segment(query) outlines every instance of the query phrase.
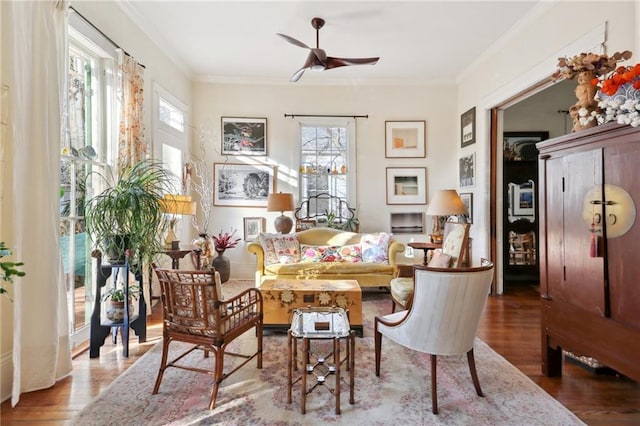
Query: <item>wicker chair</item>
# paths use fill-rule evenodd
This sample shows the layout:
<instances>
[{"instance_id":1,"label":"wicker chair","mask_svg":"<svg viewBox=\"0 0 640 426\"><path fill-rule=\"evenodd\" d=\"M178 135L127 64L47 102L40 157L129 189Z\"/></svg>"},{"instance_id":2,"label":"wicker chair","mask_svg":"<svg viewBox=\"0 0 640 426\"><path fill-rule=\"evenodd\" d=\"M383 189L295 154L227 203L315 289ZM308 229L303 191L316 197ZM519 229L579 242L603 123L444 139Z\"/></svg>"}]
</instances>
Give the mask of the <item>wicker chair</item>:
<instances>
[{"instance_id":1,"label":"wicker chair","mask_svg":"<svg viewBox=\"0 0 640 426\"><path fill-rule=\"evenodd\" d=\"M152 394L157 394L165 371L169 366L210 375L215 379L211 393L209 409L214 409L220 383L226 378L257 356L257 367L262 369L262 343L263 329L262 298L258 290L253 287L227 300L222 299L221 284L214 271L186 271L158 268L153 266L159 280L163 307L163 350L161 364ZM235 339L254 327L256 328L257 344L257 351L251 354L241 354L226 351L226 347ZM179 363L182 358L197 349L203 350L206 358L212 351L215 355L215 369L210 370L192 367ZM186 342L194 345L168 362L169 344L174 341ZM241 357L245 360L228 372L223 371L225 355Z\"/></svg>"},{"instance_id":2,"label":"wicker chair","mask_svg":"<svg viewBox=\"0 0 640 426\"><path fill-rule=\"evenodd\" d=\"M399 344L413 350L430 354L431 374L432 412L438 414L436 368L438 355L467 354L473 384L478 395L483 397L476 370L473 348L480 317L488 296L493 278L494 264L488 261L483 261L483 266L470 268L432 268L420 265L415 267L415 288L413 302L409 310L375 317L374 327L375 361L375 375L380 376L382 335Z\"/></svg>"},{"instance_id":3,"label":"wicker chair","mask_svg":"<svg viewBox=\"0 0 640 426\"><path fill-rule=\"evenodd\" d=\"M468 251L469 228L469 224L447 222L445 226L444 238L443 239L442 253L449 256L450 267L459 268L463 266L466 262L470 262ZM392 312L396 311L396 305L400 306L402 311L410 308L413 295L414 285L413 272L409 273L405 272L404 274L399 273L397 277L391 280L390 285L390 293L392 301Z\"/></svg>"}]
</instances>

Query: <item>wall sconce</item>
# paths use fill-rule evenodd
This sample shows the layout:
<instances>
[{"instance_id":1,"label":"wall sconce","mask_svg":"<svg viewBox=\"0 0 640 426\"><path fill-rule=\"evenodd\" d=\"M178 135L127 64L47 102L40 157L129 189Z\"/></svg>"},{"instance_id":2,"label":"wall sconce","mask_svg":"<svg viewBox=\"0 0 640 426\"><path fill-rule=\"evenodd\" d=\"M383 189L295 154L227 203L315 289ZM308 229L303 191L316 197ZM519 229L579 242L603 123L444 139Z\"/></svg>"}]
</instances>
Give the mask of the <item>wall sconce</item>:
<instances>
[{"instance_id":1,"label":"wall sconce","mask_svg":"<svg viewBox=\"0 0 640 426\"><path fill-rule=\"evenodd\" d=\"M278 233L286 234L290 232L293 226L293 222L292 219L284 215L284 211L293 211L294 207L293 194L279 192L281 193L272 193L268 195L267 204L267 211L281 211L281 216L277 217L274 222L274 227Z\"/></svg>"}]
</instances>

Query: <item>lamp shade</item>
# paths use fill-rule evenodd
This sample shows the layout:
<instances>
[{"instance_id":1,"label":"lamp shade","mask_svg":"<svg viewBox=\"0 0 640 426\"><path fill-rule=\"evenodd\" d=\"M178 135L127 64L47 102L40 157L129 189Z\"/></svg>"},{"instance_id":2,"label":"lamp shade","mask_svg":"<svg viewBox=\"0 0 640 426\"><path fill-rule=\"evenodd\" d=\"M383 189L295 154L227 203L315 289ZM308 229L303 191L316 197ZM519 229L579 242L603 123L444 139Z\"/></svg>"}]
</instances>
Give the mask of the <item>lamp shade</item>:
<instances>
[{"instance_id":1,"label":"lamp shade","mask_svg":"<svg viewBox=\"0 0 640 426\"><path fill-rule=\"evenodd\" d=\"M186 195L166 194L161 201L163 212L171 214L180 215L194 215L196 212L196 201L191 201L191 197Z\"/></svg>"},{"instance_id":2,"label":"lamp shade","mask_svg":"<svg viewBox=\"0 0 640 426\"><path fill-rule=\"evenodd\" d=\"M293 194L289 193L283 193L272 193L268 195L267 204L267 211L278 211L282 212L294 210L294 205Z\"/></svg>"},{"instance_id":3,"label":"lamp shade","mask_svg":"<svg viewBox=\"0 0 640 426\"><path fill-rule=\"evenodd\" d=\"M452 189L446 189L444 190L438 190L432 199L427 209L426 214L432 216L468 215L466 207L459 196L456 190Z\"/></svg>"}]
</instances>

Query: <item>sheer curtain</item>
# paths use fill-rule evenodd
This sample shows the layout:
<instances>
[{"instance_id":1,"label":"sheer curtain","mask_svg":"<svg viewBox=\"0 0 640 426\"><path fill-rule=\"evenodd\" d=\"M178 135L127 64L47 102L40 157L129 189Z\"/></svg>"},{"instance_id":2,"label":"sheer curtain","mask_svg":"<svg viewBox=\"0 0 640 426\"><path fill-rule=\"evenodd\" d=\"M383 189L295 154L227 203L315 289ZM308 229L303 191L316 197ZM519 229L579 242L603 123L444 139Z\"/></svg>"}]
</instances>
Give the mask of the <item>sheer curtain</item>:
<instances>
[{"instance_id":1,"label":"sheer curtain","mask_svg":"<svg viewBox=\"0 0 640 426\"><path fill-rule=\"evenodd\" d=\"M24 261L26 276L15 283L14 290L13 368L12 405L16 406L22 393L50 387L71 372L72 367L69 342L68 312L59 245L59 205L60 145L64 92L68 1L13 1L7 4L6 11L10 24L6 46L11 67L8 78L10 94L9 106L13 152L13 209L16 258Z\"/></svg>"}]
</instances>

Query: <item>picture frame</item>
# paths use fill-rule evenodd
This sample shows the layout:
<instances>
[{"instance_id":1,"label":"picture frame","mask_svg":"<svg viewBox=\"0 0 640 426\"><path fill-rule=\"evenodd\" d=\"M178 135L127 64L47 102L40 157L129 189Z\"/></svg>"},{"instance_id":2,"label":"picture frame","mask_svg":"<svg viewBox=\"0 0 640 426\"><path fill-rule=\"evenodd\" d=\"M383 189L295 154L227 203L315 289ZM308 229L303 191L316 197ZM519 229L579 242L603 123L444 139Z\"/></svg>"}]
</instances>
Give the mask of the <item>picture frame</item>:
<instances>
[{"instance_id":1,"label":"picture frame","mask_svg":"<svg viewBox=\"0 0 640 426\"><path fill-rule=\"evenodd\" d=\"M214 163L214 205L219 206L266 207L268 194L275 191L275 167L266 165L256 164L222 163Z\"/></svg>"},{"instance_id":2,"label":"picture frame","mask_svg":"<svg viewBox=\"0 0 640 426\"><path fill-rule=\"evenodd\" d=\"M535 184L533 180L529 180L522 184L509 183L509 212L510 216L523 217L528 217L535 218Z\"/></svg>"},{"instance_id":3,"label":"picture frame","mask_svg":"<svg viewBox=\"0 0 640 426\"><path fill-rule=\"evenodd\" d=\"M515 132L503 132L503 156L505 161L537 161L538 155L538 151L535 144L549 138L549 131L519 131Z\"/></svg>"},{"instance_id":4,"label":"picture frame","mask_svg":"<svg viewBox=\"0 0 640 426\"><path fill-rule=\"evenodd\" d=\"M393 212L390 215L390 229L392 234L425 234L425 227L424 212L401 212L397 213Z\"/></svg>"},{"instance_id":5,"label":"picture frame","mask_svg":"<svg viewBox=\"0 0 640 426\"><path fill-rule=\"evenodd\" d=\"M468 213L465 217L468 224L473 224L473 193L460 193L459 196L466 208Z\"/></svg>"},{"instance_id":6,"label":"picture frame","mask_svg":"<svg viewBox=\"0 0 640 426\"><path fill-rule=\"evenodd\" d=\"M397 204L426 204L427 197L426 194L426 167L386 167L386 204L390 205Z\"/></svg>"},{"instance_id":7,"label":"picture frame","mask_svg":"<svg viewBox=\"0 0 640 426\"><path fill-rule=\"evenodd\" d=\"M475 186L475 152L459 159L459 185L461 188Z\"/></svg>"},{"instance_id":8,"label":"picture frame","mask_svg":"<svg viewBox=\"0 0 640 426\"><path fill-rule=\"evenodd\" d=\"M475 106L461 115L461 147L463 148L472 144L476 142L475 121Z\"/></svg>"},{"instance_id":9,"label":"picture frame","mask_svg":"<svg viewBox=\"0 0 640 426\"><path fill-rule=\"evenodd\" d=\"M417 121L385 121L385 158L426 158L426 120L419 120Z\"/></svg>"},{"instance_id":10,"label":"picture frame","mask_svg":"<svg viewBox=\"0 0 640 426\"><path fill-rule=\"evenodd\" d=\"M221 117L221 126L222 132L221 145L221 151L222 155L267 156L267 118L261 118L225 117Z\"/></svg>"},{"instance_id":11,"label":"picture frame","mask_svg":"<svg viewBox=\"0 0 640 426\"><path fill-rule=\"evenodd\" d=\"M260 233L264 232L265 228L266 220L264 217L243 217L244 231L244 241L250 242L256 240Z\"/></svg>"}]
</instances>

